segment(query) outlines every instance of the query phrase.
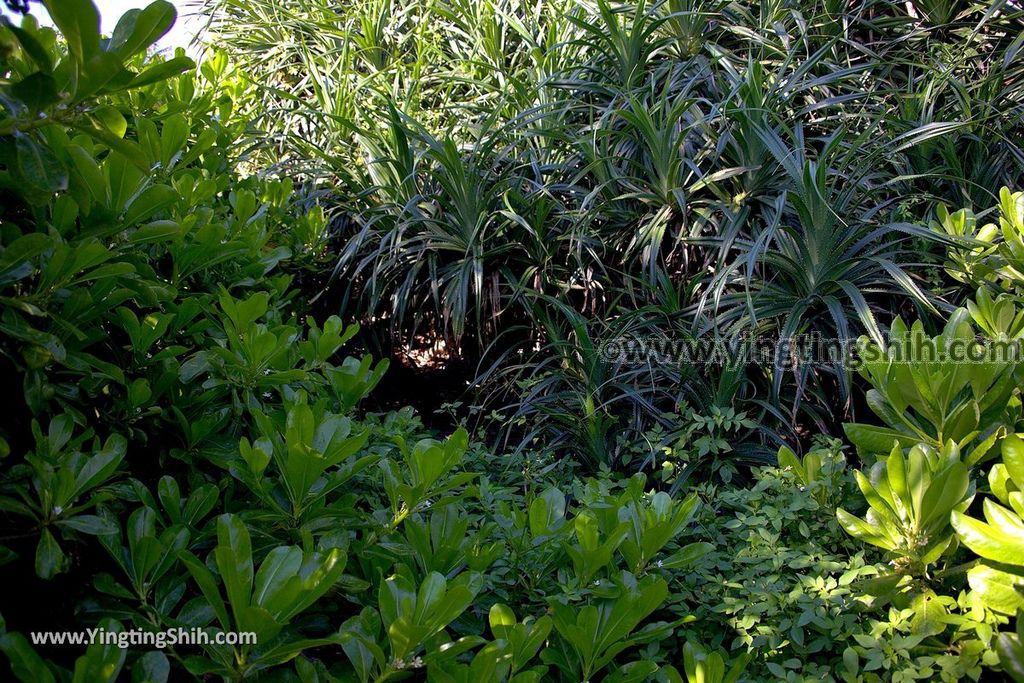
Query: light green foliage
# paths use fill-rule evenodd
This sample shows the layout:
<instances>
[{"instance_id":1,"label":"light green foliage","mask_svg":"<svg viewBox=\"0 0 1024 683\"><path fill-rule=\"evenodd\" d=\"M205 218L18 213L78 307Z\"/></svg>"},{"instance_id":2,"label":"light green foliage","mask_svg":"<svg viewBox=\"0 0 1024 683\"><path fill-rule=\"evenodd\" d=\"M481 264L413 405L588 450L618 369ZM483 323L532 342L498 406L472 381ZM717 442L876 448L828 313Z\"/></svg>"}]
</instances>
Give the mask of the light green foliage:
<instances>
[{"instance_id":1,"label":"light green foliage","mask_svg":"<svg viewBox=\"0 0 1024 683\"><path fill-rule=\"evenodd\" d=\"M999 248L1000 256L1005 264L998 274L1018 288L1024 279L1024 191L1013 192L1007 187L1003 187L999 194L999 217L998 224L1002 239Z\"/></svg>"},{"instance_id":2,"label":"light green foliage","mask_svg":"<svg viewBox=\"0 0 1024 683\"><path fill-rule=\"evenodd\" d=\"M851 644L844 650L841 668L837 667L837 679L843 681L926 681L939 680L948 682L979 679L985 668L996 666L996 657L988 642L991 638L992 624L961 595L961 600L927 593L903 609L891 608L884 618L870 620L870 629L855 635Z\"/></svg>"},{"instance_id":3,"label":"light green foliage","mask_svg":"<svg viewBox=\"0 0 1024 683\"><path fill-rule=\"evenodd\" d=\"M994 297L986 288L982 287L977 290L974 300L967 300L967 308L973 321L984 335L990 339L998 341L1010 341L1019 339L1024 333L1024 314L1020 309L1020 301L1017 296L1006 293L1000 293Z\"/></svg>"},{"instance_id":4,"label":"light green foliage","mask_svg":"<svg viewBox=\"0 0 1024 683\"><path fill-rule=\"evenodd\" d=\"M987 348L977 340L966 309L953 311L940 336L928 337L920 320L908 328L899 317L892 323L888 343L882 347L862 337L859 346L859 371L872 387L866 396L871 411L887 426L852 423L843 425L846 433L863 457L885 455L897 440L903 449L921 443L943 450L950 441L964 453L965 463L972 465L992 455L992 449L1015 418L1010 399L1018 387L1014 372L1020 361L1011 353L1003 357L998 347Z\"/></svg>"},{"instance_id":5,"label":"light green foliage","mask_svg":"<svg viewBox=\"0 0 1024 683\"><path fill-rule=\"evenodd\" d=\"M727 659L718 652L707 652L701 646L686 642L683 647L683 667L687 683L735 683L740 677L749 658L747 653L741 654L726 670Z\"/></svg>"},{"instance_id":6,"label":"light green foliage","mask_svg":"<svg viewBox=\"0 0 1024 683\"><path fill-rule=\"evenodd\" d=\"M833 510L820 504L811 488L803 491L792 471L761 468L751 489L708 491L710 505L702 507L697 528L708 529L714 548L693 571L675 578L688 610L693 608L697 621L683 632L688 637L731 652L749 651L752 656L747 675L756 680L835 674L841 654L841 645L865 627L864 609L872 600L856 587L859 582L884 570L847 538L836 522Z\"/></svg>"},{"instance_id":7,"label":"light green foliage","mask_svg":"<svg viewBox=\"0 0 1024 683\"><path fill-rule=\"evenodd\" d=\"M234 515L224 514L217 519L217 545L210 556L218 574L213 573L205 563L188 551L181 551L180 558L211 609L218 625L223 631L256 633L256 643L236 646L209 646L205 656L190 656L184 663L193 675L216 674L235 679L249 676L263 669L289 661L304 649L335 642L329 639L303 640L282 631L287 624L326 593L343 573L346 557L338 548L323 552L305 552L297 546L278 546L270 550L257 568L253 560L251 537L244 523Z\"/></svg>"},{"instance_id":8,"label":"light green foliage","mask_svg":"<svg viewBox=\"0 0 1024 683\"><path fill-rule=\"evenodd\" d=\"M1009 187L1001 187L998 196L998 203L990 210L996 214L995 219L984 223L979 227L978 217L968 209L961 209L951 214L943 204L936 207L936 220L931 223L932 230L969 241L971 248L954 248L950 250L950 261L947 265L947 271L958 281L976 287L988 284L994 284L1017 295L1024 293L1021 288L1024 278L1024 191L1013 192Z\"/></svg>"},{"instance_id":9,"label":"light green foliage","mask_svg":"<svg viewBox=\"0 0 1024 683\"><path fill-rule=\"evenodd\" d=\"M996 252L997 248L993 243L998 235L998 228L990 222L979 227L977 217L967 209L960 209L952 213L942 204L935 207L935 218L929 222L929 227L936 232L940 232L952 237L973 240L976 246L967 249L955 247L949 249L946 272L958 282L970 285L982 282L991 275L990 256Z\"/></svg>"},{"instance_id":10,"label":"light green foliage","mask_svg":"<svg viewBox=\"0 0 1024 683\"><path fill-rule=\"evenodd\" d=\"M984 522L961 512L953 512L951 522L961 542L981 558L981 563L968 570L968 583L987 607L999 613L1017 617L1018 632L1024 620L1019 618L1024 607L1024 504L1024 443L1018 435L1011 435L1002 441L1002 462L994 465L989 472L989 489L999 502L987 497L983 503ZM1024 674L1024 655L1019 634L1006 632L998 634L995 644L1001 666L1015 680L1020 680Z\"/></svg>"},{"instance_id":11,"label":"light green foliage","mask_svg":"<svg viewBox=\"0 0 1024 683\"><path fill-rule=\"evenodd\" d=\"M553 623L550 616L545 615L534 620L529 618L517 624L514 613L505 605L497 604L491 608L489 615L489 623L492 633L498 640L507 643L501 649L510 653L510 674L513 681L517 672L524 669L537 653L551 631ZM535 673L537 678L544 670L536 666L532 671L522 673L521 680L526 681Z\"/></svg>"},{"instance_id":12,"label":"light green foliage","mask_svg":"<svg viewBox=\"0 0 1024 683\"><path fill-rule=\"evenodd\" d=\"M837 522L833 508L818 501L813 488L800 489L794 470L764 468L757 472L755 485L747 490L716 492L705 510L718 509L718 518L706 522L714 525L715 550L698 566L699 574L680 579L687 604L697 605L695 624L683 632L694 637L707 631L709 624L719 624L715 646L752 654L745 674L753 680L806 680L806 676L832 681L947 680L977 679L984 667L995 667L995 628L1001 620L986 609L976 595L967 591L961 569L934 581L935 591L914 583L893 591L892 567L846 534ZM852 484L845 476L838 481L832 500L842 500ZM957 585L953 597L943 592Z\"/></svg>"},{"instance_id":13,"label":"light green foliage","mask_svg":"<svg viewBox=\"0 0 1024 683\"><path fill-rule=\"evenodd\" d=\"M690 521L698 504L697 496L693 494L682 500L675 500L666 492L658 492L647 499L623 501L617 506L620 521L627 525L627 532L619 551L631 571L636 574L643 572L669 541L679 536ZM699 553L708 549L707 544L696 544L683 548L664 560L658 560L658 567L682 567L694 560Z\"/></svg>"},{"instance_id":14,"label":"light green foliage","mask_svg":"<svg viewBox=\"0 0 1024 683\"><path fill-rule=\"evenodd\" d=\"M922 574L946 552L955 534L949 524L950 513L966 511L974 495L967 467L961 460L959 451L951 441L940 452L928 445L913 446L905 456L899 444L894 446L889 456L873 465L867 475L859 471L855 471L856 482L869 507L866 517L862 520L841 508L837 510L838 521L846 531L862 541L886 550L891 557L896 573Z\"/></svg>"},{"instance_id":15,"label":"light green foliage","mask_svg":"<svg viewBox=\"0 0 1024 683\"><path fill-rule=\"evenodd\" d=\"M827 448L819 447L813 448L801 458L786 446L780 448L777 458L779 468L793 473L796 479L802 487L810 491L823 508L834 506L836 502L833 498L841 493L846 463L845 458L842 454L842 441L832 439Z\"/></svg>"},{"instance_id":16,"label":"light green foliage","mask_svg":"<svg viewBox=\"0 0 1024 683\"><path fill-rule=\"evenodd\" d=\"M442 476L447 475L460 464L468 448L468 433L460 428L443 443L430 439L422 439L409 446L401 437L397 441L398 450L405 464L404 468L398 465L397 461L389 459L381 462L385 486L393 517L390 525L396 526L409 514L423 506L443 505L452 500L447 494L453 489L473 480L478 475L470 472L460 472L449 478L442 480Z\"/></svg>"},{"instance_id":17,"label":"light green foliage","mask_svg":"<svg viewBox=\"0 0 1024 683\"><path fill-rule=\"evenodd\" d=\"M683 470L681 476L688 479L701 470L708 469L711 475L719 478L728 484L738 469L732 459L736 457L733 445L743 434L756 426L756 422L745 412L729 407L711 406L705 415L688 406L682 406L680 411L682 424L673 435L676 439L670 452L666 453L666 461Z\"/></svg>"},{"instance_id":18,"label":"light green foliage","mask_svg":"<svg viewBox=\"0 0 1024 683\"><path fill-rule=\"evenodd\" d=\"M46 203L51 192L69 189L69 172L78 165L76 157L71 165L54 143L53 127L66 126L86 135L88 140L116 150L143 172L151 167L142 145L124 138L127 124L121 112L109 105L91 108L80 107L98 95L108 95L145 87L193 68L195 63L183 55L144 64L132 58L143 52L171 27L177 14L169 1L157 0L142 10L133 10L122 16L109 40L100 40L98 11L90 0L45 1L45 5L67 45L67 54L58 50L51 30L40 31L33 20L18 28L8 25L6 29L22 50L15 59L3 61L13 72L6 88L20 106L7 106L0 123L0 132L5 160L13 157L14 163L7 163L2 184L16 187L34 204ZM139 208L128 215L139 215Z\"/></svg>"},{"instance_id":19,"label":"light green foliage","mask_svg":"<svg viewBox=\"0 0 1024 683\"><path fill-rule=\"evenodd\" d=\"M378 456L371 454L359 456L367 441L366 431L353 434L351 419L325 411L322 405L308 406L306 394L299 392L293 404L288 407L283 431L273 420L261 415L256 419L263 436L251 444L244 436L239 443L240 456L246 465L234 464L231 470L265 506L266 519L278 519L284 526L297 528L299 532L331 527L332 521L345 514L348 508L339 505L337 491L358 473L378 460Z\"/></svg>"},{"instance_id":20,"label":"light green foliage","mask_svg":"<svg viewBox=\"0 0 1024 683\"><path fill-rule=\"evenodd\" d=\"M607 591L607 595L578 610L554 601L552 618L555 629L562 638L560 646L546 650L541 659L562 671L568 678L586 680L609 665L618 653L625 649L650 640L663 638L671 632L671 624L653 623L637 631L641 622L659 607L668 595L667 583L659 577L649 576L638 581L632 574L623 571ZM642 680L657 670L657 666L650 662L625 663L612 674L614 680Z\"/></svg>"}]
</instances>

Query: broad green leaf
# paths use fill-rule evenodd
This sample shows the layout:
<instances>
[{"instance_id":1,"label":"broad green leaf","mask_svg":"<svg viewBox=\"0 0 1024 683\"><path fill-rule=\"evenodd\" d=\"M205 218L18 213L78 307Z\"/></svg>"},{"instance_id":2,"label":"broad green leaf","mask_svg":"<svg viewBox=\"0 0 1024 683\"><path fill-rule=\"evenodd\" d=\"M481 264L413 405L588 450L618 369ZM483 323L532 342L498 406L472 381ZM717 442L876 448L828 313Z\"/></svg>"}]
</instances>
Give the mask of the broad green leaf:
<instances>
[{"instance_id":1,"label":"broad green leaf","mask_svg":"<svg viewBox=\"0 0 1024 683\"><path fill-rule=\"evenodd\" d=\"M166 683L170 675L170 663L166 655L160 651L150 651L141 656L133 665L131 669L132 673L131 679L132 683Z\"/></svg>"},{"instance_id":2,"label":"broad green leaf","mask_svg":"<svg viewBox=\"0 0 1024 683\"><path fill-rule=\"evenodd\" d=\"M166 185L156 184L147 188L129 204L124 217L124 222L128 227L149 219L173 205L179 198L179 194L172 188Z\"/></svg>"},{"instance_id":3,"label":"broad green leaf","mask_svg":"<svg viewBox=\"0 0 1024 683\"><path fill-rule=\"evenodd\" d=\"M282 546L273 549L264 560L255 578L255 591L253 595L253 605L267 606L275 596L280 594L285 587L289 579L295 578L302 564L302 553L301 548L289 546ZM296 599L299 586L295 585L296 594L289 597L289 601Z\"/></svg>"},{"instance_id":4,"label":"broad green leaf","mask_svg":"<svg viewBox=\"0 0 1024 683\"><path fill-rule=\"evenodd\" d=\"M1021 564L1024 557L1024 536L1013 533L1011 529L1002 529L982 522L957 512L952 512L951 522L961 541L965 545L981 557L999 562L1010 564Z\"/></svg>"},{"instance_id":5,"label":"broad green leaf","mask_svg":"<svg viewBox=\"0 0 1024 683\"><path fill-rule=\"evenodd\" d=\"M499 603L495 603L491 608L489 612L489 624L493 634L497 638L504 638L507 631L517 623L515 615L511 609L506 605Z\"/></svg>"},{"instance_id":6,"label":"broad green leaf","mask_svg":"<svg viewBox=\"0 0 1024 683\"><path fill-rule=\"evenodd\" d=\"M5 28L15 35L25 52L33 59L40 71L46 74L50 74L53 69L53 64L52 59L47 49L42 46L30 31L16 25L12 22L8 22Z\"/></svg>"},{"instance_id":7,"label":"broad green leaf","mask_svg":"<svg viewBox=\"0 0 1024 683\"><path fill-rule=\"evenodd\" d=\"M996 637L994 648L998 654L1000 664L1004 672L1008 675L1017 683L1024 683L1024 640L1019 633L1001 633Z\"/></svg>"},{"instance_id":8,"label":"broad green leaf","mask_svg":"<svg viewBox=\"0 0 1024 683\"><path fill-rule=\"evenodd\" d=\"M911 626L913 634L929 637L941 634L946 627L947 610L943 606L934 592L929 590L922 593L915 598L911 606L914 612L911 622Z\"/></svg>"},{"instance_id":9,"label":"broad green leaf","mask_svg":"<svg viewBox=\"0 0 1024 683\"><path fill-rule=\"evenodd\" d=\"M118 138L123 138L127 130L127 122L124 117L118 109L110 105L103 105L92 110L91 114L105 129Z\"/></svg>"},{"instance_id":10,"label":"broad green leaf","mask_svg":"<svg viewBox=\"0 0 1024 683\"><path fill-rule=\"evenodd\" d=\"M865 542L882 548L887 550L891 550L895 548L895 543L890 539L880 530L840 508L837 511L837 517L840 524L849 534Z\"/></svg>"},{"instance_id":11,"label":"broad green leaf","mask_svg":"<svg viewBox=\"0 0 1024 683\"><path fill-rule=\"evenodd\" d=\"M779 449L777 456L778 466L783 469L790 468L799 475L802 480L804 475L802 466L795 453L787 447L784 446Z\"/></svg>"},{"instance_id":12,"label":"broad green leaf","mask_svg":"<svg viewBox=\"0 0 1024 683\"><path fill-rule=\"evenodd\" d=\"M1024 608L1024 567L1020 566L1012 568L1016 571L1008 571L986 564L981 564L971 569L968 573L969 586L980 595L987 607L1003 614L1014 615L1019 609ZM1012 569L1006 564L1005 569Z\"/></svg>"},{"instance_id":13,"label":"broad green leaf","mask_svg":"<svg viewBox=\"0 0 1024 683\"><path fill-rule=\"evenodd\" d=\"M531 535L536 538L549 534L557 528L564 521L565 509L565 495L558 489L553 487L546 490L532 502L529 508L529 521Z\"/></svg>"},{"instance_id":14,"label":"broad green leaf","mask_svg":"<svg viewBox=\"0 0 1024 683\"><path fill-rule=\"evenodd\" d=\"M249 606L254 573L250 535L245 525L239 517L229 514L222 514L217 521L217 532L218 544L214 551L217 566L227 594L229 604L240 626L242 610Z\"/></svg>"},{"instance_id":15,"label":"broad green leaf","mask_svg":"<svg viewBox=\"0 0 1024 683\"><path fill-rule=\"evenodd\" d=\"M163 81L195 68L195 63L189 57L173 57L166 61L157 63L144 70L124 85L125 89L132 89L142 87Z\"/></svg>"},{"instance_id":16,"label":"broad green leaf","mask_svg":"<svg viewBox=\"0 0 1024 683\"><path fill-rule=\"evenodd\" d=\"M890 453L894 441L898 441L901 447L907 448L915 444L918 440L911 435L888 428L871 425L854 423L845 423L843 427L845 434L857 449L859 453L875 454L880 453Z\"/></svg>"},{"instance_id":17,"label":"broad green leaf","mask_svg":"<svg viewBox=\"0 0 1024 683\"><path fill-rule=\"evenodd\" d=\"M86 654L76 661L72 683L112 683L117 680L127 656L127 650L119 647L115 642L98 642L90 645L86 650ZM108 618L100 622L99 626L108 632L120 632L124 629L119 623Z\"/></svg>"},{"instance_id":18,"label":"broad green leaf","mask_svg":"<svg viewBox=\"0 0 1024 683\"><path fill-rule=\"evenodd\" d=\"M121 60L115 54L104 52L99 52L88 59L80 77L79 86L73 99L77 102L85 101L88 97L105 90L118 90L118 82L130 77L130 72L126 70Z\"/></svg>"},{"instance_id":19,"label":"broad green leaf","mask_svg":"<svg viewBox=\"0 0 1024 683\"><path fill-rule=\"evenodd\" d=\"M56 683L56 679L44 660L32 648L25 637L18 633L6 633L0 632L0 649L7 657L10 663L10 669L15 678L23 683Z\"/></svg>"},{"instance_id":20,"label":"broad green leaf","mask_svg":"<svg viewBox=\"0 0 1024 683\"><path fill-rule=\"evenodd\" d=\"M38 142L28 135L20 132L15 132L15 146L17 153L18 168L25 180L42 191L49 192L57 192L67 189L68 178L66 170L61 162L46 145Z\"/></svg>"},{"instance_id":21,"label":"broad green leaf","mask_svg":"<svg viewBox=\"0 0 1024 683\"><path fill-rule=\"evenodd\" d=\"M84 66L89 59L100 52L100 16L92 0L41 0L67 43L69 49L80 65Z\"/></svg>"},{"instance_id":22,"label":"broad green leaf","mask_svg":"<svg viewBox=\"0 0 1024 683\"><path fill-rule=\"evenodd\" d=\"M222 598L213 573L196 557L187 551L182 551L179 555L180 559L196 582L207 601L210 605L224 630L232 630L233 626Z\"/></svg>"},{"instance_id":23,"label":"broad green leaf","mask_svg":"<svg viewBox=\"0 0 1024 683\"><path fill-rule=\"evenodd\" d=\"M1022 439L1016 434L1009 434L1002 440L1002 450L1003 464L1011 480L1019 487L1024 489L1024 439Z\"/></svg>"},{"instance_id":24,"label":"broad green leaf","mask_svg":"<svg viewBox=\"0 0 1024 683\"><path fill-rule=\"evenodd\" d=\"M45 579L51 578L64 571L69 561L48 528L44 528L37 546L35 558L35 570L38 576Z\"/></svg>"},{"instance_id":25,"label":"broad green leaf","mask_svg":"<svg viewBox=\"0 0 1024 683\"><path fill-rule=\"evenodd\" d=\"M131 9L123 14L115 27L106 49L115 53L123 60L147 49L168 31L176 20L176 11L173 5L165 0L156 0L143 9Z\"/></svg>"},{"instance_id":26,"label":"broad green leaf","mask_svg":"<svg viewBox=\"0 0 1024 683\"><path fill-rule=\"evenodd\" d=\"M32 111L39 111L59 101L60 97L53 77L40 71L29 75L11 86L11 93L20 100Z\"/></svg>"}]
</instances>

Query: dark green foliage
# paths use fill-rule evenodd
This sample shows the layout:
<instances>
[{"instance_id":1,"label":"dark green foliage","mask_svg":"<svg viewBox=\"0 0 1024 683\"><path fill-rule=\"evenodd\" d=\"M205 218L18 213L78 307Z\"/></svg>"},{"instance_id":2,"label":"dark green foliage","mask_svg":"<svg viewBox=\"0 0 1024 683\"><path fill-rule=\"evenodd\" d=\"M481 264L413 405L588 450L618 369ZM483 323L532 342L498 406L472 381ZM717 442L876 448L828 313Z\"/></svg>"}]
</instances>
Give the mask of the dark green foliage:
<instances>
[{"instance_id":1,"label":"dark green foliage","mask_svg":"<svg viewBox=\"0 0 1024 683\"><path fill-rule=\"evenodd\" d=\"M603 368L583 357L558 366L551 360L565 340L583 350L631 329L697 338L815 334L846 339L866 332L878 343L891 314L937 317L951 303L928 269L956 239L926 228L934 199L988 208L998 187L1016 182L1022 173L1021 11L1014 3L768 2L520 2L516 0L364 3L343 7L325 0L295 0L281 17L275 1L205 0L217 40L255 76L256 106L283 118L267 128L279 154L312 178L329 178L330 201L349 218L337 267L339 307L359 320L386 319L374 332L400 348L418 338L445 340L449 354L523 372L501 374L516 415L546 415L556 424L583 410L588 416L576 430L559 426L556 440L579 447L592 464L613 462L616 428L635 438L673 408L661 367L615 385ZM755 392L772 424L749 440L766 452L808 425L835 434L856 403L849 374L827 364L790 371L781 353L774 364L752 365L717 405L749 410L741 404ZM723 369L712 364L692 368L712 386ZM564 395L574 409L554 415L550 405ZM534 430L524 428L509 436L528 441ZM702 381L682 376L686 390Z\"/></svg>"}]
</instances>

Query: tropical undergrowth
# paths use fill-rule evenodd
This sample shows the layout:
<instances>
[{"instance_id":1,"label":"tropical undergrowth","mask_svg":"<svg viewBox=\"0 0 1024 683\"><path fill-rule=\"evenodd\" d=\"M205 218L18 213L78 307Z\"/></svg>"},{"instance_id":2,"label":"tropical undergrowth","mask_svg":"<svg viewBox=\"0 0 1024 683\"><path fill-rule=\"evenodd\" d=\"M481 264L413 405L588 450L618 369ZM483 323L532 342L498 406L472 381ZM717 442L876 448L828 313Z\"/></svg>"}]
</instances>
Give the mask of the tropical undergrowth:
<instances>
[{"instance_id":1,"label":"tropical undergrowth","mask_svg":"<svg viewBox=\"0 0 1024 683\"><path fill-rule=\"evenodd\" d=\"M879 340L890 317L921 317L933 325L963 300L931 276L954 238L926 228L935 202L979 211L993 205L1000 186L1017 184L1022 173L1021 12L1014 2L737 2L682 0L636 3L496 0L484 2L379 0L344 7L320 0L205 0L214 40L253 77L252 115L265 125L265 162L325 183L323 203L339 230L335 282L326 293L344 317L373 324L371 336L381 352L403 360L413 348L435 349L434 358L476 366L480 392L462 405L485 404L480 424L501 429L510 446L528 443L538 432L593 468L626 457L612 434L634 443L651 427L674 428L671 416L682 402L749 413L759 426L744 431L738 462L768 462L778 446L822 431L839 436L841 422L862 410L849 375L826 366L791 369L783 356L726 371L712 363L693 370L670 361L621 362L598 353L610 339L735 340L743 336L853 338L864 332ZM552 417L552 404L568 406Z\"/></svg>"},{"instance_id":2,"label":"tropical undergrowth","mask_svg":"<svg viewBox=\"0 0 1024 683\"><path fill-rule=\"evenodd\" d=\"M184 53L148 54L176 17L166 1L128 12L106 38L90 0L44 0L57 30L26 20L0 27L0 351L9 389L0 434L0 574L9 587L0 603L0 647L12 677L25 681L501 681L976 680L985 675L1023 679L1024 475L1019 356L987 360L985 349L1024 337L1024 195L1010 187L1020 174L1020 17L1014 4L666 3L657 5L372 3L341 10L327 3L213 0L216 45L197 66ZM483 364L479 385L491 391L455 417L469 425L438 433L410 408L380 410L371 403L389 368L371 355L423 338ZM606 351L609 338L734 336L745 332L785 338L809 331L858 340L849 365L628 363ZM110 633L86 647L35 642L42 630ZM156 635L251 633L256 642L157 642ZM968 364L943 355L956 347L978 356Z\"/></svg>"}]
</instances>

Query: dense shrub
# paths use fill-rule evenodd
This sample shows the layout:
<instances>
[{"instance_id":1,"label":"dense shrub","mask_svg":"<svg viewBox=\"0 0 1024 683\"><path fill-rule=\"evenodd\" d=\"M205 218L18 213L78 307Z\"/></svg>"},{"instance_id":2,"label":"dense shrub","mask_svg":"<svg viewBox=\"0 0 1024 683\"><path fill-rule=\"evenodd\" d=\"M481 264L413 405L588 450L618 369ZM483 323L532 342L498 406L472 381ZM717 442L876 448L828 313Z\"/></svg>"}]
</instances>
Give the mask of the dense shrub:
<instances>
[{"instance_id":1,"label":"dense shrub","mask_svg":"<svg viewBox=\"0 0 1024 683\"><path fill-rule=\"evenodd\" d=\"M604 4L409 6L390 31L387 3L343 10L313 3L212 2L238 21L219 27L242 67L213 50L197 68L188 57L144 54L176 18L166 1L128 12L108 39L90 0L44 0L59 31L4 21L0 28L0 348L9 389L0 441L0 573L13 585L0 604L0 646L13 677L25 681L199 680L612 682L780 680L886 681L979 679L986 670L1024 681L1024 513L1019 360L968 364L895 352L908 339L939 349L1021 339L1024 194L1002 189L992 225L965 209L923 220L932 193L958 203L991 193L1019 166L1016 10L1006 3L988 12L941 3L748 7L739 3ZM496 411L511 450L489 430L432 433L409 407L373 413L363 406L389 368L357 347L356 317L403 331L416 313L449 341L500 339L499 324L522 323L520 337L550 360L501 349L492 376L518 378L516 405ZM847 338L857 322L870 422L844 424L852 449L825 430L858 391L850 376L813 367L784 409L780 367L699 369L627 364L601 350L603 336L765 329L784 336L824 328ZM339 257L338 276L360 302L327 317L313 303ZM35 642L38 631L89 629L152 642L105 640L65 648ZM255 634L255 642L185 644L155 640L178 629ZM926 289L910 247L927 248L948 276ZM339 185L296 184L280 175L290 165L312 183L322 161ZM886 97L903 89L925 99L886 119ZM423 71L431 59L445 62L450 91ZM338 17L354 52L330 47ZM271 91L252 84L269 66L281 67ZM987 103L983 118L960 111L972 97ZM918 65L949 60L948 81ZM910 293L916 308L891 303L894 291ZM304 49L279 38L284 29L302 36ZM945 170L919 178L921 167L942 161ZM977 142L1006 124L989 149ZM957 124L930 120L937 106ZM810 438L804 419L826 432Z\"/></svg>"},{"instance_id":2,"label":"dense shrub","mask_svg":"<svg viewBox=\"0 0 1024 683\"><path fill-rule=\"evenodd\" d=\"M4 163L4 351L25 398L11 400L27 419L5 423L4 525L16 542L2 557L16 573L51 580L66 573L89 590L73 614L61 614L59 627L96 626L110 632L198 627L256 633L258 643L128 652L111 643L95 642L69 671L66 651L46 662L20 631L48 627L13 602L0 642L16 677L26 680L114 680L123 670L147 680L167 680L170 670L237 681L286 664L282 674L388 680L425 665L439 678L514 676L535 681L547 670L569 681L607 671L653 673L659 666L635 652L640 645L672 633L672 622L646 620L666 597L666 580L646 570L652 561L683 567L705 546L674 547L697 502L645 492L642 477L617 494L594 489L572 509L558 490L525 491L479 476L489 466L462 467L470 443L463 429L442 442L430 439L407 411L364 418L356 406L379 380L386 366L337 354L356 331L333 316L321 325L307 316L291 273L316 263L326 227L322 212L297 205L290 182L240 174L245 118L235 118L232 94L244 96L222 57L215 57L194 75L186 58L148 61L117 51L118 39L140 52L174 20L166 2L124 16L111 42L99 39L95 9L85 1L49 7L69 45L65 53L52 33L29 22L5 27L8 118ZM101 61L117 66L107 83L84 85L83 74ZM509 608L481 598L485 589L517 605L528 617L520 623ZM80 91L58 87L76 73ZM102 553L84 553L93 536Z\"/></svg>"},{"instance_id":3,"label":"dense shrub","mask_svg":"<svg viewBox=\"0 0 1024 683\"><path fill-rule=\"evenodd\" d=\"M496 374L507 381L488 385L486 397L504 388L512 405L498 422L527 442L534 432L506 416L551 415L550 405L567 398L588 416L576 435L559 428L553 436L595 464L612 462L618 433L634 441L654 423L665 427L681 393L712 394L718 406L749 412L761 425L744 439L773 454L781 439L821 430L835 434L857 403L848 375L825 365L790 373L781 355L774 364L742 366L737 380L710 363L693 374L656 363L630 369L594 362L590 349L623 335L675 339L812 334L841 338L869 334L880 343L883 320L940 315L960 294L931 286L935 278L920 266L941 261L950 242L946 233L926 228L935 199L957 207L988 208L999 188L1019 180L1023 156L1019 4L659 0L654 2L385 1L340 6L325 0L206 0L217 42L253 74L255 112L281 119L266 127L274 146L268 160L329 181L324 202L338 216L343 241L332 299L347 316L376 321L377 336L395 336L397 348L444 339L448 354L520 371Z\"/></svg>"}]
</instances>

